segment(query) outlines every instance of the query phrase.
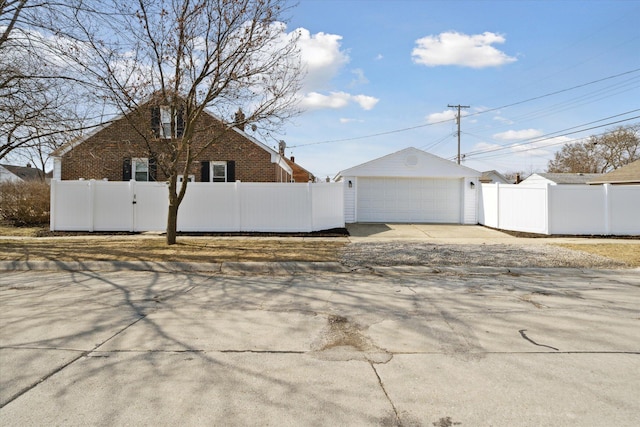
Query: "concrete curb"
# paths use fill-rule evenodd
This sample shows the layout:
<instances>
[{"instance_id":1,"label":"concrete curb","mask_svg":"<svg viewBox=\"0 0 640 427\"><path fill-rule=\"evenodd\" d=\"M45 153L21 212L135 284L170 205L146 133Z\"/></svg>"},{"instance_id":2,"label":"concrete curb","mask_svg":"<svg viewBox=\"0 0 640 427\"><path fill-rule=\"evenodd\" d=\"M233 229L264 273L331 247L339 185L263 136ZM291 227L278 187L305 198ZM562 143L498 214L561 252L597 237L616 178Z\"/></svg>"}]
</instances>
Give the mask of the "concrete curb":
<instances>
[{"instance_id":1,"label":"concrete curb","mask_svg":"<svg viewBox=\"0 0 640 427\"><path fill-rule=\"evenodd\" d=\"M634 271L640 272L640 268L624 269L601 269L558 267L519 267L447 266L415 266L409 265L387 266L369 266L349 267L337 262L232 262L210 263L166 262L129 261L88 261L84 262L74 261L0 261L0 271L100 271L105 272L128 271L149 271L163 273L202 273L236 275L268 275L279 276L325 274L369 274L385 276L446 275L511 275L515 276L532 274L537 271L546 274L565 276L573 274L577 275L596 270L600 272L607 271L614 273Z\"/></svg>"},{"instance_id":2,"label":"concrete curb","mask_svg":"<svg viewBox=\"0 0 640 427\"><path fill-rule=\"evenodd\" d=\"M109 272L120 271L148 271L168 273L174 272L191 273L211 273L235 275L250 275L254 274L281 275L309 274L320 273L349 273L350 269L337 262L234 262L212 263L166 262L131 261L0 261L0 271L105 271Z\"/></svg>"}]
</instances>

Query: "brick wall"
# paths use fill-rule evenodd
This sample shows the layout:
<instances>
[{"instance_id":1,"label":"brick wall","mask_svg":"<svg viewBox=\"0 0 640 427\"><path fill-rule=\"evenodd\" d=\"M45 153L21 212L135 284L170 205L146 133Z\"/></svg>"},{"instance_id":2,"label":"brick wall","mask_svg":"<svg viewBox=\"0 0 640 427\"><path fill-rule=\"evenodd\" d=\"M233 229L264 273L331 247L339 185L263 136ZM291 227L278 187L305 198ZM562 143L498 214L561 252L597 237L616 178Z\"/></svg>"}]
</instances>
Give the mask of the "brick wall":
<instances>
[{"instance_id":1,"label":"brick wall","mask_svg":"<svg viewBox=\"0 0 640 427\"><path fill-rule=\"evenodd\" d=\"M118 181L123 180L123 163L125 158L150 158L152 153L157 159L157 181L167 181L167 175L163 168L169 158L170 147L168 141L154 137L151 128L151 111L149 106L143 106L137 111L112 123L66 153L61 158L61 176L62 180L90 179ZM204 113L195 129L192 145L192 152L199 153L194 159L187 174L195 176L196 182L201 180L201 161L235 161L235 178L244 182L270 182L287 181L291 178L278 165L271 162L271 153L264 149L234 130L226 130L222 124L210 115ZM184 162L178 170L183 170Z\"/></svg>"}]
</instances>

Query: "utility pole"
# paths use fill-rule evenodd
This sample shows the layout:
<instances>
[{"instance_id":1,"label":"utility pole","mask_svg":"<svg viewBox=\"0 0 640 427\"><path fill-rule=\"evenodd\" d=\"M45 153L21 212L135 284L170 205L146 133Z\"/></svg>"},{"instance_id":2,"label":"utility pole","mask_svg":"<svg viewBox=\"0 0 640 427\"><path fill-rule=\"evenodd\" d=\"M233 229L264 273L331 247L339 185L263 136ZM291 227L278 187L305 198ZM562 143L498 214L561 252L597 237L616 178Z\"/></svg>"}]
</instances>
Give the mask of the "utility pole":
<instances>
[{"instance_id":1,"label":"utility pole","mask_svg":"<svg viewBox=\"0 0 640 427\"><path fill-rule=\"evenodd\" d=\"M457 108L457 112L456 119L458 129L457 132L458 151L457 158L457 164L461 164L460 145L461 133L460 129L461 117L461 109L464 108L470 108L470 106L464 106L459 104L457 105L448 105L449 108Z\"/></svg>"}]
</instances>

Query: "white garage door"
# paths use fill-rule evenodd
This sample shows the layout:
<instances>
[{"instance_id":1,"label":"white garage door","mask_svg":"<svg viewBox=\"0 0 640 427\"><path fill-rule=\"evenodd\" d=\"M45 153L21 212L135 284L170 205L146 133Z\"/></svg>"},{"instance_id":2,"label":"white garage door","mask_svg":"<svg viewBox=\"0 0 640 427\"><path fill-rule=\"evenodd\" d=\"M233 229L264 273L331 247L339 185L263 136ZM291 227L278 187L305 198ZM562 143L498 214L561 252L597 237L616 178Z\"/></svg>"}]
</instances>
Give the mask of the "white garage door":
<instances>
[{"instance_id":1,"label":"white garage door","mask_svg":"<svg viewBox=\"0 0 640 427\"><path fill-rule=\"evenodd\" d=\"M414 222L437 223L461 223L461 195L462 179L456 179L401 178L359 178L357 189L357 222Z\"/></svg>"}]
</instances>

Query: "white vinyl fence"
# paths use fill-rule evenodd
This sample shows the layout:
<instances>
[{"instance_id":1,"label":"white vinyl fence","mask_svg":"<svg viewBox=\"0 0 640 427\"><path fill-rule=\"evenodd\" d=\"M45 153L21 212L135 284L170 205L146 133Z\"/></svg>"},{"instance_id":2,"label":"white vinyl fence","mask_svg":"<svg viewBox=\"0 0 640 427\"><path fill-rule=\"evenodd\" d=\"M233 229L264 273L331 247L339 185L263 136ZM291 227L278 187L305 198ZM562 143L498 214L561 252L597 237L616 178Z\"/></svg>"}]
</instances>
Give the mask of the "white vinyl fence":
<instances>
[{"instance_id":1,"label":"white vinyl fence","mask_svg":"<svg viewBox=\"0 0 640 427\"><path fill-rule=\"evenodd\" d=\"M531 186L496 184L483 184L479 207L479 219L481 224L500 229L551 235L563 234L572 235L640 235L640 185L559 185Z\"/></svg>"},{"instance_id":2,"label":"white vinyl fence","mask_svg":"<svg viewBox=\"0 0 640 427\"><path fill-rule=\"evenodd\" d=\"M179 208L177 228L179 232L309 232L344 227L343 183L205 183L193 182L188 184L186 195ZM160 182L65 181L51 180L51 211L50 228L54 231L124 231L138 232L166 230L168 203L168 186Z\"/></svg>"}]
</instances>

